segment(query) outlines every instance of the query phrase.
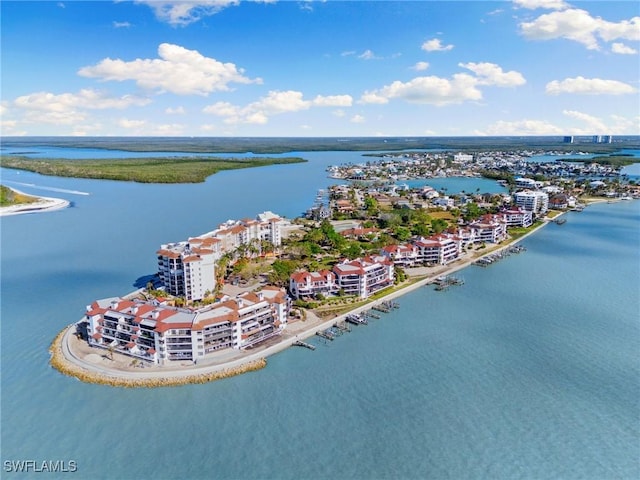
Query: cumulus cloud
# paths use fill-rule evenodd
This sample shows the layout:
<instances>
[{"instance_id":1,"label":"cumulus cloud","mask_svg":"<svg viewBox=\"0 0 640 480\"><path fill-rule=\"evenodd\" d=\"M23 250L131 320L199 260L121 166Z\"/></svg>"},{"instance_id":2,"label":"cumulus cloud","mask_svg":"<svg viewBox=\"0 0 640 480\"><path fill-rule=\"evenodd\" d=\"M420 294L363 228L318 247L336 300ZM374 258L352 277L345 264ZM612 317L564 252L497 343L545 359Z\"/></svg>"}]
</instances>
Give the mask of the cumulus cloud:
<instances>
[{"instance_id":1,"label":"cumulus cloud","mask_svg":"<svg viewBox=\"0 0 640 480\"><path fill-rule=\"evenodd\" d=\"M132 26L131 23L125 21L123 22L113 21L112 25L113 25L114 28L129 28Z\"/></svg>"},{"instance_id":2,"label":"cumulus cloud","mask_svg":"<svg viewBox=\"0 0 640 480\"><path fill-rule=\"evenodd\" d=\"M608 80L596 78L589 79L579 76L575 78L567 78L561 81L555 80L548 83L545 90L548 95L558 95L563 93L593 95L621 95L634 93L638 90L632 86L622 82L614 80Z\"/></svg>"},{"instance_id":3,"label":"cumulus cloud","mask_svg":"<svg viewBox=\"0 0 640 480\"><path fill-rule=\"evenodd\" d=\"M166 22L174 26L185 26L198 21L202 18L216 14L225 8L240 4L239 0L216 0L184 1L180 0L174 1L152 0L140 0L135 3L148 5L154 12L157 18L161 21Z\"/></svg>"},{"instance_id":4,"label":"cumulus cloud","mask_svg":"<svg viewBox=\"0 0 640 480\"><path fill-rule=\"evenodd\" d=\"M556 10L560 10L570 7L567 3L562 0L514 0L514 4L519 7L529 9L539 9L537 8Z\"/></svg>"},{"instance_id":5,"label":"cumulus cloud","mask_svg":"<svg viewBox=\"0 0 640 480\"><path fill-rule=\"evenodd\" d=\"M413 67L410 67L414 70L419 71L424 71L428 69L429 65L429 63L428 62L420 61L421 62L417 62Z\"/></svg>"},{"instance_id":6,"label":"cumulus cloud","mask_svg":"<svg viewBox=\"0 0 640 480\"><path fill-rule=\"evenodd\" d=\"M609 127L599 118L585 113L573 110L565 110L561 113L566 116L575 119L579 120L585 123L589 132L600 132L607 131Z\"/></svg>"},{"instance_id":7,"label":"cumulus cloud","mask_svg":"<svg viewBox=\"0 0 640 480\"><path fill-rule=\"evenodd\" d=\"M165 109L165 113L167 114L174 115L182 115L186 113L184 107L180 106L175 108L169 107Z\"/></svg>"},{"instance_id":8,"label":"cumulus cloud","mask_svg":"<svg viewBox=\"0 0 640 480\"><path fill-rule=\"evenodd\" d=\"M504 72L500 66L490 63L472 63L458 65L473 72L476 76L465 73L454 74L451 78L445 78L434 76L425 76L417 77L407 82L396 81L379 89L365 92L360 99L360 103L371 104L386 104L392 99L402 99L410 103L429 104L439 106L451 104L458 104L468 101L478 101L482 99L482 93L478 86L512 87L521 85L526 82L523 76L518 72L514 71Z\"/></svg>"},{"instance_id":9,"label":"cumulus cloud","mask_svg":"<svg viewBox=\"0 0 640 480\"><path fill-rule=\"evenodd\" d=\"M522 74L516 71L504 72L501 67L495 64L486 62L480 63L468 62L470 63L459 63L458 65L463 68L470 70L478 76L478 85L491 85L503 87L508 87L524 85L526 81Z\"/></svg>"},{"instance_id":10,"label":"cumulus cloud","mask_svg":"<svg viewBox=\"0 0 640 480\"><path fill-rule=\"evenodd\" d=\"M421 47L421 49L428 52L439 51L451 51L455 46L451 44L447 45L442 45L440 39L435 38L424 42Z\"/></svg>"},{"instance_id":11,"label":"cumulus cloud","mask_svg":"<svg viewBox=\"0 0 640 480\"><path fill-rule=\"evenodd\" d=\"M357 114L352 117L351 116L350 122L353 123L363 123L365 122L365 118L361 115Z\"/></svg>"},{"instance_id":12,"label":"cumulus cloud","mask_svg":"<svg viewBox=\"0 0 640 480\"><path fill-rule=\"evenodd\" d=\"M535 120L525 119L517 121L499 121L489 126L483 131L478 130L473 133L476 135L490 136L515 135L531 135L535 136L542 135L560 135L567 132L566 131L544 120Z\"/></svg>"},{"instance_id":13,"label":"cumulus cloud","mask_svg":"<svg viewBox=\"0 0 640 480\"><path fill-rule=\"evenodd\" d=\"M118 120L117 124L121 127L128 129L138 129L146 125L146 121L142 120L134 120L123 118L119 120Z\"/></svg>"},{"instance_id":14,"label":"cumulus cloud","mask_svg":"<svg viewBox=\"0 0 640 480\"><path fill-rule=\"evenodd\" d=\"M245 70L237 68L234 63L223 63L215 59L204 56L195 50L190 50L174 44L162 43L158 48L158 59L137 59L129 62L118 59L106 58L96 65L81 68L77 73L83 77L97 78L107 81L119 81L134 80L140 87L169 92L180 95L196 94L205 96L214 91L226 91L230 90L229 84L234 83L248 84L253 83L262 83L261 78L251 79L243 75Z\"/></svg>"},{"instance_id":15,"label":"cumulus cloud","mask_svg":"<svg viewBox=\"0 0 640 480\"><path fill-rule=\"evenodd\" d=\"M264 97L243 107L226 102L217 102L204 108L203 112L219 116L225 117L225 123L234 124L242 123L255 124L262 124L267 123L270 116L291 112L307 110L313 107L343 107L352 105L352 97L348 95L323 96L319 95L312 100L304 100L302 92L290 90L288 91L271 91Z\"/></svg>"},{"instance_id":16,"label":"cumulus cloud","mask_svg":"<svg viewBox=\"0 0 640 480\"><path fill-rule=\"evenodd\" d=\"M638 53L638 51L637 50L622 43L614 42L611 46L611 50L613 53L620 54L624 54L633 55Z\"/></svg>"},{"instance_id":17,"label":"cumulus cloud","mask_svg":"<svg viewBox=\"0 0 640 480\"><path fill-rule=\"evenodd\" d=\"M47 123L71 124L86 119L86 110L124 109L133 106L143 106L150 103L150 99L128 95L117 97L110 96L104 92L84 88L77 93L54 94L49 92L39 92L18 97L13 102L13 106L22 111L27 119Z\"/></svg>"},{"instance_id":18,"label":"cumulus cloud","mask_svg":"<svg viewBox=\"0 0 640 480\"><path fill-rule=\"evenodd\" d=\"M640 16L618 22L610 22L598 17L592 17L587 11L579 9L568 9L542 15L530 22L519 23L520 31L525 38L533 40L547 40L563 38L575 41L584 45L587 49L596 50L600 48L599 39L607 42L620 39L631 40L640 40Z\"/></svg>"}]
</instances>

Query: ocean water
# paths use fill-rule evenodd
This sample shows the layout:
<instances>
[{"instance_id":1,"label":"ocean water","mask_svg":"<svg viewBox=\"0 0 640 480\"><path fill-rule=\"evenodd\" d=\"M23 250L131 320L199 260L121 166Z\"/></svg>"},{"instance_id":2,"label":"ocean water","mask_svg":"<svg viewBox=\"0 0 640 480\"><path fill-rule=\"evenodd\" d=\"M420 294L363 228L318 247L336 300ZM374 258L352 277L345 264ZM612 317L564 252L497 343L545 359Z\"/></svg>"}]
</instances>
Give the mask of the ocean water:
<instances>
[{"instance_id":1,"label":"ocean water","mask_svg":"<svg viewBox=\"0 0 640 480\"><path fill-rule=\"evenodd\" d=\"M506 479L637 479L640 475L640 323L640 201L593 205L581 213L569 213L565 225L550 224L523 242L528 250L487 268L471 267L459 272L466 284L440 293L426 286L399 299L401 308L326 345L316 340L317 350L291 349L270 358L266 369L210 384L157 389L122 389L85 384L49 368L47 348L60 329L78 319L91 300L129 292L138 278L155 272L155 251L160 244L207 231L225 219L249 216L266 209L294 217L312 203L316 190L330 183L323 172L328 165L355 160L352 152L307 153L310 163L223 172L198 185L150 185L48 177L2 169L2 180L36 185L20 187L29 193L46 194L35 187L58 189L50 195L72 199L75 207L51 213L4 217L1 221L1 460L76 460L79 479L211 479L342 479L456 479L479 478ZM2 478L40 478L44 474L19 475L3 472Z\"/></svg>"}]
</instances>

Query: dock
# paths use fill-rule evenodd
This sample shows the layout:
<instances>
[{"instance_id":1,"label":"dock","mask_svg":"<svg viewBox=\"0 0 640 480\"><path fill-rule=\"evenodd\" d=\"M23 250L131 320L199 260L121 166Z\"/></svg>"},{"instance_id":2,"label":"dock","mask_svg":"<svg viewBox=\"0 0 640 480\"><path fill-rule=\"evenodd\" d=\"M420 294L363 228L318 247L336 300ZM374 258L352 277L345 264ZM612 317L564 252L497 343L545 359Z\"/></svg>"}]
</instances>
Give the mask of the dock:
<instances>
[{"instance_id":1,"label":"dock","mask_svg":"<svg viewBox=\"0 0 640 480\"><path fill-rule=\"evenodd\" d=\"M360 315L355 314L351 314L346 316L346 321L355 325L367 325L368 323L367 319L364 317Z\"/></svg>"},{"instance_id":2,"label":"dock","mask_svg":"<svg viewBox=\"0 0 640 480\"><path fill-rule=\"evenodd\" d=\"M310 349L311 350L315 350L316 347L315 346L305 342L298 340L293 343L294 346L298 346Z\"/></svg>"},{"instance_id":3,"label":"dock","mask_svg":"<svg viewBox=\"0 0 640 480\"><path fill-rule=\"evenodd\" d=\"M316 334L317 335L321 337L329 340L332 341L335 339L335 336L333 332L329 329L322 331L317 331Z\"/></svg>"},{"instance_id":4,"label":"dock","mask_svg":"<svg viewBox=\"0 0 640 480\"><path fill-rule=\"evenodd\" d=\"M464 283L464 279L450 275L446 276L438 277L435 281L436 286L435 291L443 291L448 289L449 287L463 285Z\"/></svg>"},{"instance_id":5,"label":"dock","mask_svg":"<svg viewBox=\"0 0 640 480\"><path fill-rule=\"evenodd\" d=\"M486 267L513 254L517 254L526 251L526 247L522 245L512 245L507 249L491 254L485 256L473 262L473 265L484 267Z\"/></svg>"}]
</instances>

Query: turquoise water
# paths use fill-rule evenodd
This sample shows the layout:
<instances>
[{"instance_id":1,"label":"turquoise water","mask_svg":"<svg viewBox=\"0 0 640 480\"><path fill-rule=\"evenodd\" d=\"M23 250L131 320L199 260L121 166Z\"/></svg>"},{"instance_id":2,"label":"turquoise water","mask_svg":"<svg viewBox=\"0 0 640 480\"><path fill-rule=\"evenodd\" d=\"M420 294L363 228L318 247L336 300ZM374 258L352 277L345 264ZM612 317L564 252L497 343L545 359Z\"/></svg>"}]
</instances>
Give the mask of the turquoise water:
<instances>
[{"instance_id":1,"label":"turquoise water","mask_svg":"<svg viewBox=\"0 0 640 480\"><path fill-rule=\"evenodd\" d=\"M460 272L466 284L443 293L424 287L399 299L401 308L312 351L294 348L270 358L267 369L214 383L173 388L128 390L84 384L49 368L47 346L61 328L79 318L90 301L130 291L137 278L154 272L157 246L208 230L219 221L252 215L266 208L293 217L310 205L318 188L326 187L325 166L357 159L350 152L308 153L309 163L221 173L198 185L152 185L58 178L2 169L2 179L88 194L54 193L75 202L73 208L49 213L1 218L2 460L75 460L79 467L73 478L91 479L178 478L351 478L634 479L640 476L639 448L640 342L640 201L593 205L583 212L568 214L565 225L550 225L523 241L528 250L488 268L470 267ZM24 186L26 192L44 194L41 190Z\"/></svg>"}]
</instances>

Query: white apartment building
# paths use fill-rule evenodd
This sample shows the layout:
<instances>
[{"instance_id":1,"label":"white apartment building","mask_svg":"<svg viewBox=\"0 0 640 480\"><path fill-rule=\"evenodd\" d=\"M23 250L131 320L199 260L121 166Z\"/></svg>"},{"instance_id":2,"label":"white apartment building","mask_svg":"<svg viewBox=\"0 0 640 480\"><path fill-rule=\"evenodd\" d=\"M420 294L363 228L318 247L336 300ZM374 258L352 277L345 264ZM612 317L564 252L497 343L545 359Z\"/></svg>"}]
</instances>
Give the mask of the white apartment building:
<instances>
[{"instance_id":1,"label":"white apartment building","mask_svg":"<svg viewBox=\"0 0 640 480\"><path fill-rule=\"evenodd\" d=\"M468 225L475 231L475 243L500 243L507 238L507 225L504 219L501 219L499 215L486 214Z\"/></svg>"},{"instance_id":2,"label":"white apartment building","mask_svg":"<svg viewBox=\"0 0 640 480\"><path fill-rule=\"evenodd\" d=\"M192 242L179 242L181 243L161 245L161 249L157 251L158 267L158 272L160 279L166 290L170 295L185 297L188 301L199 300L205 297L207 292L213 292L216 286L215 271L215 263L218 258L214 249L196 247Z\"/></svg>"},{"instance_id":3,"label":"white apartment building","mask_svg":"<svg viewBox=\"0 0 640 480\"><path fill-rule=\"evenodd\" d=\"M393 284L395 276L394 266L392 261L386 257L381 255L377 255L349 261L345 261L334 266L333 271L336 276L336 281L338 288L343 290L348 295L355 295L361 298L366 298L377 291Z\"/></svg>"},{"instance_id":4,"label":"white apartment building","mask_svg":"<svg viewBox=\"0 0 640 480\"><path fill-rule=\"evenodd\" d=\"M506 222L507 227L528 227L532 225L533 221L533 215L531 211L528 211L521 208L516 208L514 209L507 209L502 211L499 216Z\"/></svg>"},{"instance_id":5,"label":"white apartment building","mask_svg":"<svg viewBox=\"0 0 640 480\"><path fill-rule=\"evenodd\" d=\"M318 272L308 272L304 271L298 272L294 272L290 277L289 290L294 298L313 297L318 294L331 294L337 292L339 289L336 282L336 275L332 272L328 270L322 270Z\"/></svg>"},{"instance_id":6,"label":"white apartment building","mask_svg":"<svg viewBox=\"0 0 640 480\"><path fill-rule=\"evenodd\" d=\"M280 246L282 241L281 230L285 220L271 212L263 212L254 219L230 220L221 225L215 230L182 242L163 244L157 252L159 276L167 292L175 296L184 296L188 301L199 300L205 297L207 292L213 292L216 286L215 271L215 263L226 253L235 251L244 245L248 256L261 254L263 242L269 242L275 247Z\"/></svg>"},{"instance_id":7,"label":"white apartment building","mask_svg":"<svg viewBox=\"0 0 640 480\"><path fill-rule=\"evenodd\" d=\"M443 235L435 235L428 238L422 238L413 244L417 251L418 258L420 262L430 264L436 264L445 265L459 258L462 251L462 243L459 237Z\"/></svg>"},{"instance_id":8,"label":"white apartment building","mask_svg":"<svg viewBox=\"0 0 640 480\"><path fill-rule=\"evenodd\" d=\"M548 209L548 205L549 197L547 193L540 191L523 190L514 194L515 202L518 207L531 212L536 215L542 214L542 215L546 213Z\"/></svg>"},{"instance_id":9,"label":"white apartment building","mask_svg":"<svg viewBox=\"0 0 640 480\"><path fill-rule=\"evenodd\" d=\"M247 292L234 298L226 297L219 302L197 310L173 307L158 301L129 300L115 297L96 301L88 307L85 317L81 322L86 325L88 345L107 349L155 364L171 364L171 362L188 360L196 362L219 350L227 348L242 349L249 348L280 333L286 328L290 302L284 290L274 287L266 287L258 292Z\"/></svg>"},{"instance_id":10,"label":"white apartment building","mask_svg":"<svg viewBox=\"0 0 640 480\"><path fill-rule=\"evenodd\" d=\"M289 287L291 295L296 298L311 297L319 293L326 294L334 294L342 290L347 295L354 295L364 299L377 291L393 284L395 277L394 263L388 258L382 255L378 255L350 261L346 260L335 265L332 272L325 270L318 272L296 272L291 275Z\"/></svg>"}]
</instances>

